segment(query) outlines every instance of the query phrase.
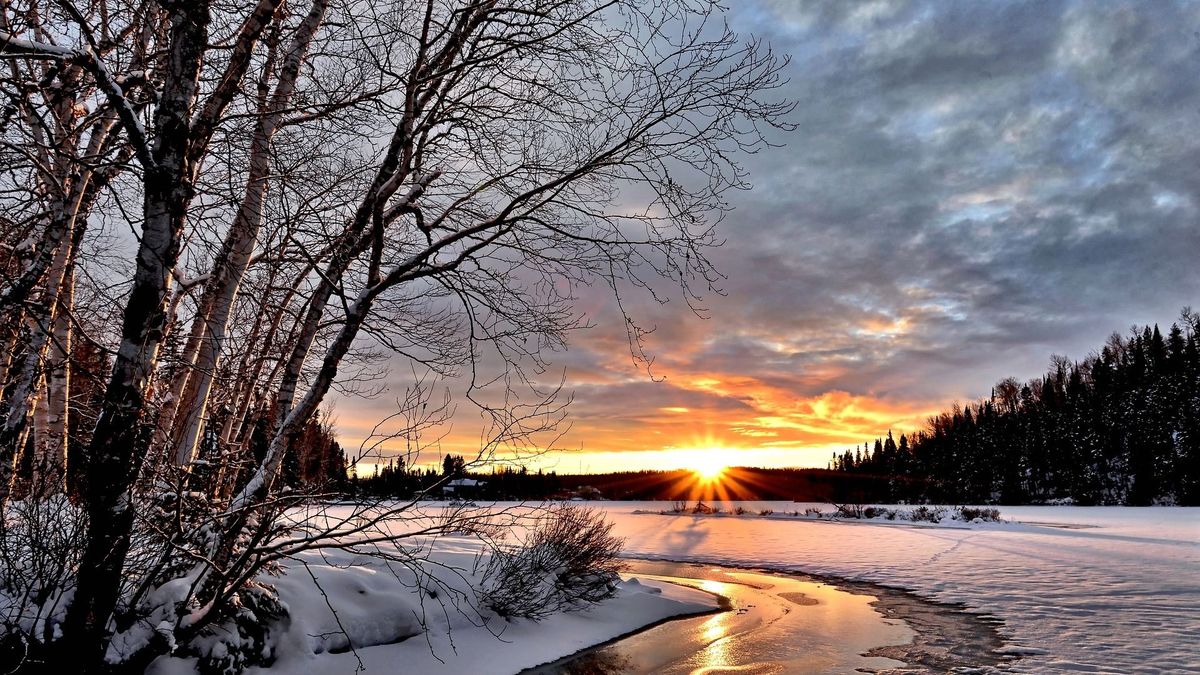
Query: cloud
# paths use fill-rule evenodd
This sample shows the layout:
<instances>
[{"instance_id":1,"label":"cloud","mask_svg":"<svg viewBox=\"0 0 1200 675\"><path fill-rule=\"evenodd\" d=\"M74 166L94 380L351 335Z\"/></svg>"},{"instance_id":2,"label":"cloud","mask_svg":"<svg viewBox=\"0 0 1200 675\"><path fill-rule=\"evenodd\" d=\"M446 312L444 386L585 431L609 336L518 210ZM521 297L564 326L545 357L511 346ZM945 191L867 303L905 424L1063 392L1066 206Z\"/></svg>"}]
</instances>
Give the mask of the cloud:
<instances>
[{"instance_id":1,"label":"cloud","mask_svg":"<svg viewBox=\"0 0 1200 675\"><path fill-rule=\"evenodd\" d=\"M1199 290L1200 211L1200 91L1194 80L1200 57L1200 4L1183 2L802 2L762 0L737 4L730 17L732 28L768 39L777 51L792 55L785 94L798 102L795 131L775 139L787 145L746 159L755 188L738 196L721 232L727 244L711 256L727 278L724 295L707 298L710 320L699 320L681 306L629 301L634 314L657 329L647 340L663 382L653 382L632 366L620 316L597 292L585 294L594 330L573 335L570 349L553 359L577 394L564 446L613 456L689 446L698 438L745 449L825 448L920 424L923 416L955 400L981 396L1003 375L1035 376L1054 352L1082 357L1112 332L1136 322L1168 322ZM769 461L821 463L818 455L776 452Z\"/></svg>"}]
</instances>

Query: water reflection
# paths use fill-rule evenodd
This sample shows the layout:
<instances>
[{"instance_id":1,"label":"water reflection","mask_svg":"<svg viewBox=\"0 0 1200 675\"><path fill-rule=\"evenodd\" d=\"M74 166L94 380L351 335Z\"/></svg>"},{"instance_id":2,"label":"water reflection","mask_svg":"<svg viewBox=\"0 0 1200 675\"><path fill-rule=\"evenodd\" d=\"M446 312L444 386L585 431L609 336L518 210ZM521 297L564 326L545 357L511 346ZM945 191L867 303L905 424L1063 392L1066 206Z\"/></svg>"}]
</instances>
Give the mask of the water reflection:
<instances>
[{"instance_id":1,"label":"water reflection","mask_svg":"<svg viewBox=\"0 0 1200 675\"><path fill-rule=\"evenodd\" d=\"M892 668L904 665L891 659L861 656L871 648L889 644L906 644L914 633L902 622L886 620L870 606L873 596L848 593L821 583L783 576L720 570L689 565L655 563L633 567L630 573L638 577L685 584L729 598L730 610L718 614L671 622L566 661L529 672L544 675L555 673L701 675L724 673L823 673Z\"/></svg>"}]
</instances>

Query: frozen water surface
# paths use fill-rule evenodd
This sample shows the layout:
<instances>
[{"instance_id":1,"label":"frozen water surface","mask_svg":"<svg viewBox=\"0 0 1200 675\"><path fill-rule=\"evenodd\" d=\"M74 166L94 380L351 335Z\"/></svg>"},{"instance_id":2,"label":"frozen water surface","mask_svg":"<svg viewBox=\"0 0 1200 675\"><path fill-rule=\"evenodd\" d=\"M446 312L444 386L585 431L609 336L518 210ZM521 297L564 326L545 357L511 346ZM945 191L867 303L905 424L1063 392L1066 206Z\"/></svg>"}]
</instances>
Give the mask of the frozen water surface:
<instances>
[{"instance_id":1,"label":"frozen water surface","mask_svg":"<svg viewBox=\"0 0 1200 675\"><path fill-rule=\"evenodd\" d=\"M1200 508L1058 507L999 507L1003 517L1020 523L978 524L944 523L940 526L891 523L843 523L745 516L637 515L633 511L663 509L664 503L603 502L631 556L774 568L862 580L907 589L936 601L962 603L974 612L1002 619L1007 654L1025 656L1012 668L1025 672L1200 673L1200 529ZM740 504L750 511L803 512L807 504L759 502ZM724 504L726 511L739 504Z\"/></svg>"}]
</instances>

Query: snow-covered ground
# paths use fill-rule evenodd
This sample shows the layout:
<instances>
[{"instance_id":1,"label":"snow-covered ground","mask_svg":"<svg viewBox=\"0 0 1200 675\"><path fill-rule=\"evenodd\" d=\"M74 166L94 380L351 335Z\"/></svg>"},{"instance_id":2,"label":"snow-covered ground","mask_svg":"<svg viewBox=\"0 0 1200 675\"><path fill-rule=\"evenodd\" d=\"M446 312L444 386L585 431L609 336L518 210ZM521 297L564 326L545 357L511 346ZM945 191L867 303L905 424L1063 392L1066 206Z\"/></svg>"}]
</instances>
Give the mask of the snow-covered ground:
<instances>
[{"instance_id":1,"label":"snow-covered ground","mask_svg":"<svg viewBox=\"0 0 1200 675\"><path fill-rule=\"evenodd\" d=\"M975 524L944 522L940 525L882 522L834 522L760 517L635 514L637 510L661 510L664 503L599 502L617 524L616 533L627 538L627 554L634 556L770 567L870 581L908 589L935 600L964 603L974 611L1003 618L1011 650L1029 655L1015 666L1021 672L1200 673L1200 508L1050 507L1000 507L1002 518L1019 523ZM772 502L723 503L725 512L740 504L753 513L770 508L778 513L827 506Z\"/></svg>"},{"instance_id":2,"label":"snow-covered ground","mask_svg":"<svg viewBox=\"0 0 1200 675\"><path fill-rule=\"evenodd\" d=\"M1164 508L1001 507L1001 523L965 523L947 519L937 525L896 521L836 522L789 516L812 505L829 513L830 506L771 502L722 503L725 515L660 515L664 502L591 502L613 520L630 556L785 569L862 580L908 589L933 600L963 603L975 612L1000 617L1011 652L1026 655L1014 667L1018 672L1200 673L1200 509ZM368 672L504 674L549 661L675 615L705 611L713 606L712 596L669 584L625 582L617 596L588 611L556 615L538 624L524 619L510 622L469 607L481 544L469 535L437 538L424 572L438 576L444 589L435 597L415 592L415 571L339 552L306 555L273 580L292 615L275 639L279 661L265 673L353 673L362 661ZM161 658L150 671L161 674L194 672L192 662ZM345 650L347 633L359 647L356 655ZM754 516L727 513L740 504ZM776 512L771 518L756 515L765 508Z\"/></svg>"},{"instance_id":3,"label":"snow-covered ground","mask_svg":"<svg viewBox=\"0 0 1200 675\"><path fill-rule=\"evenodd\" d=\"M286 565L282 575L264 579L275 586L290 615L271 637L277 659L269 669L248 669L266 675L347 675L363 669L368 673L419 673L423 675L492 674L514 673L607 641L674 616L708 612L718 607L715 595L673 584L625 578L613 597L586 610L556 614L538 623L524 618L508 621L479 606L472 588L479 585L479 555L484 548L474 536L445 536L419 540L423 562L419 568L337 550L303 554ZM164 657L154 662L148 672L157 675L195 675L195 659ZM442 506L434 504L427 510L436 513ZM423 578L418 585L416 569ZM351 639L356 650L347 649Z\"/></svg>"}]
</instances>

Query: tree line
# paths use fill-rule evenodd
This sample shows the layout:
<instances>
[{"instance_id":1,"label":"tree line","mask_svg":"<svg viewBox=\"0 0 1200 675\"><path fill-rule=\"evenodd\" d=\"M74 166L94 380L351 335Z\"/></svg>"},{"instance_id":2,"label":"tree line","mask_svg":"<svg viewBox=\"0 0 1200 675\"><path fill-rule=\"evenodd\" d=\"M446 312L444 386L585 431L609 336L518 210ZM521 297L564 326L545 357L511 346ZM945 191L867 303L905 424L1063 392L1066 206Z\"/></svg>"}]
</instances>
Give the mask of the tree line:
<instances>
[{"instance_id":1,"label":"tree line","mask_svg":"<svg viewBox=\"0 0 1200 675\"><path fill-rule=\"evenodd\" d=\"M1077 362L1055 355L1045 375L1022 383L1011 377L998 382L987 399L953 408L930 419L926 429L894 439L892 432L868 445L834 455L829 467L842 472L887 478L874 483L868 501L920 501L946 503L1042 503L1065 499L1078 504L1142 505L1161 504L1200 505L1200 316L1187 308L1163 335L1158 325L1131 328L1127 337L1115 332L1100 350Z\"/></svg>"},{"instance_id":2,"label":"tree line","mask_svg":"<svg viewBox=\"0 0 1200 675\"><path fill-rule=\"evenodd\" d=\"M559 473L555 470L531 469L524 466L493 466L483 471L447 471L447 463L460 456L446 455L440 472L432 467L421 468L407 463L403 457L392 459L352 478L348 492L355 498L409 499L418 495L441 496L430 491L443 485L445 478L467 477L479 482L462 493L471 499L506 501L523 500L534 501L572 499L653 500L792 500L808 502L852 502L855 495L877 489L881 478L819 468L781 468L729 467L718 481L700 480L692 470L648 470L585 474Z\"/></svg>"}]
</instances>

